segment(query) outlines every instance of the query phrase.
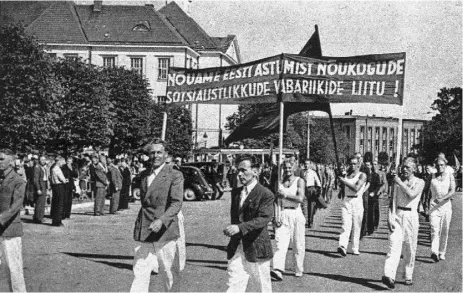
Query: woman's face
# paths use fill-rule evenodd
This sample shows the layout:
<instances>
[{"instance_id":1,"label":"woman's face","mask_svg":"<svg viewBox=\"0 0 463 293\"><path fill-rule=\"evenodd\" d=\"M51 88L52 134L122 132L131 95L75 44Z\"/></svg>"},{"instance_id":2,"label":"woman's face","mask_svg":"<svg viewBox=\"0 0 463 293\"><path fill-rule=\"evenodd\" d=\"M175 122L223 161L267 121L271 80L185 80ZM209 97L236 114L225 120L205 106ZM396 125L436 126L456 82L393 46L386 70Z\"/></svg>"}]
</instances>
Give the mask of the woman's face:
<instances>
[{"instance_id":1,"label":"woman's face","mask_svg":"<svg viewBox=\"0 0 463 293\"><path fill-rule=\"evenodd\" d=\"M443 173L445 171L446 165L445 161L441 160L438 160L436 166L439 173Z\"/></svg>"}]
</instances>

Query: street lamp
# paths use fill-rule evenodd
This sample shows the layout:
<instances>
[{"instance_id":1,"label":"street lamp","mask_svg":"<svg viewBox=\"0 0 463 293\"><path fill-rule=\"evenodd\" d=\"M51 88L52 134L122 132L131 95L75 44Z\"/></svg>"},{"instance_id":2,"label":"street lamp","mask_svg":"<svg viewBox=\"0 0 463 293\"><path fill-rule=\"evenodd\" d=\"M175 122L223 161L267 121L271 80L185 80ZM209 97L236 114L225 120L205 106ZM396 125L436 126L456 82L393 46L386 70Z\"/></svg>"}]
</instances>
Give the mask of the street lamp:
<instances>
[{"instance_id":1,"label":"street lamp","mask_svg":"<svg viewBox=\"0 0 463 293\"><path fill-rule=\"evenodd\" d=\"M204 136L203 134L205 148L207 148L207 140L208 136L206 132L205 131Z\"/></svg>"}]
</instances>

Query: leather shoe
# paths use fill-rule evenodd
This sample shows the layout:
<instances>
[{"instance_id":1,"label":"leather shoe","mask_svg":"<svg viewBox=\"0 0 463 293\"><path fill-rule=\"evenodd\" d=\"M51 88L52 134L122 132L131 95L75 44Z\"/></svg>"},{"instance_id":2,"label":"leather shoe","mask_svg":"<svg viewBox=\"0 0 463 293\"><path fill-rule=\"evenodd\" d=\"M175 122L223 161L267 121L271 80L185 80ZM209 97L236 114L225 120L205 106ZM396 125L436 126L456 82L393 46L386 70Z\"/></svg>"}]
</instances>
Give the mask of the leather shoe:
<instances>
[{"instance_id":1,"label":"leather shoe","mask_svg":"<svg viewBox=\"0 0 463 293\"><path fill-rule=\"evenodd\" d=\"M431 258L434 262L438 263L436 262L439 262L439 258L437 254L433 253L431 254Z\"/></svg>"},{"instance_id":2,"label":"leather shoe","mask_svg":"<svg viewBox=\"0 0 463 293\"><path fill-rule=\"evenodd\" d=\"M382 279L383 284L384 284L390 289L394 289L395 287L395 282L392 278L385 276L383 276Z\"/></svg>"},{"instance_id":3,"label":"leather shoe","mask_svg":"<svg viewBox=\"0 0 463 293\"><path fill-rule=\"evenodd\" d=\"M277 281L281 281L283 280L282 273L280 271L276 270L271 270L270 272L271 278L272 280Z\"/></svg>"},{"instance_id":4,"label":"leather shoe","mask_svg":"<svg viewBox=\"0 0 463 293\"><path fill-rule=\"evenodd\" d=\"M413 285L413 281L410 279L406 279L405 281L405 285L409 286Z\"/></svg>"},{"instance_id":5,"label":"leather shoe","mask_svg":"<svg viewBox=\"0 0 463 293\"><path fill-rule=\"evenodd\" d=\"M344 257L347 255L346 250L343 246L339 246L341 247L338 247L337 251Z\"/></svg>"}]
</instances>

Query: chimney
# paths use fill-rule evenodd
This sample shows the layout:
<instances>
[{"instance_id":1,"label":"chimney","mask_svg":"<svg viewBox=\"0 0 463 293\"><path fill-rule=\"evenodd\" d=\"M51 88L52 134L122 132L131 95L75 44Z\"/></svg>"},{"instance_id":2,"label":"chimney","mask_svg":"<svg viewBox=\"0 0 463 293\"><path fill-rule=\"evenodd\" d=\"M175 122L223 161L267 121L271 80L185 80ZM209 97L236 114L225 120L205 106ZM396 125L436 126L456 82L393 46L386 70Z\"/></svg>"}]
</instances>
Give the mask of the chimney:
<instances>
[{"instance_id":1,"label":"chimney","mask_svg":"<svg viewBox=\"0 0 463 293\"><path fill-rule=\"evenodd\" d=\"M101 12L102 8L102 2L104 1L99 1L95 0L94 3L93 8L93 12Z\"/></svg>"}]
</instances>

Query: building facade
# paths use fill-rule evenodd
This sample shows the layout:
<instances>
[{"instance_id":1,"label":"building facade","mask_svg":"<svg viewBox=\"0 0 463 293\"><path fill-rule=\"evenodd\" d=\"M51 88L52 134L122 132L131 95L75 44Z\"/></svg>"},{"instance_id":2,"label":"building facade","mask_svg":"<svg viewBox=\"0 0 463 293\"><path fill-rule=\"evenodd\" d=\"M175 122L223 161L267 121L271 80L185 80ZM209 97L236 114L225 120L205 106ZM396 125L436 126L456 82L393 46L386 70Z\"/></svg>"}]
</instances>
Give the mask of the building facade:
<instances>
[{"instance_id":1,"label":"building facade","mask_svg":"<svg viewBox=\"0 0 463 293\"><path fill-rule=\"evenodd\" d=\"M103 1L95 1L90 6L70 1L0 1L0 21L5 22L21 22L25 27L27 33L35 37L45 48L46 52L52 56L74 59L79 58L91 64L106 67L120 66L137 71L147 79L154 99L161 103L166 94L168 67L201 68L226 66L241 63L240 52L236 36L211 37L188 15L189 0L179 1L183 9L173 0L156 10L153 5L103 5ZM193 120L198 119L210 120L211 114L197 116L192 108ZM211 112L206 106L200 106L201 114ZM212 108L212 113L217 116L217 106ZM210 135L218 134L219 125ZM218 142L218 138L210 137L211 142ZM193 121L194 125L201 125L201 121ZM193 141L198 140L194 136Z\"/></svg>"},{"instance_id":2,"label":"building facade","mask_svg":"<svg viewBox=\"0 0 463 293\"><path fill-rule=\"evenodd\" d=\"M343 131L348 139L348 151L347 155L351 156L357 152L364 154L370 151L375 159L381 152L385 152L390 158L395 158L397 151L398 127L399 118L388 117L346 115L342 116L333 116L334 125ZM407 119L403 119L402 134L401 156L416 152L413 146L421 144L421 133L426 120ZM325 118L317 117L313 119L329 119Z\"/></svg>"}]
</instances>

